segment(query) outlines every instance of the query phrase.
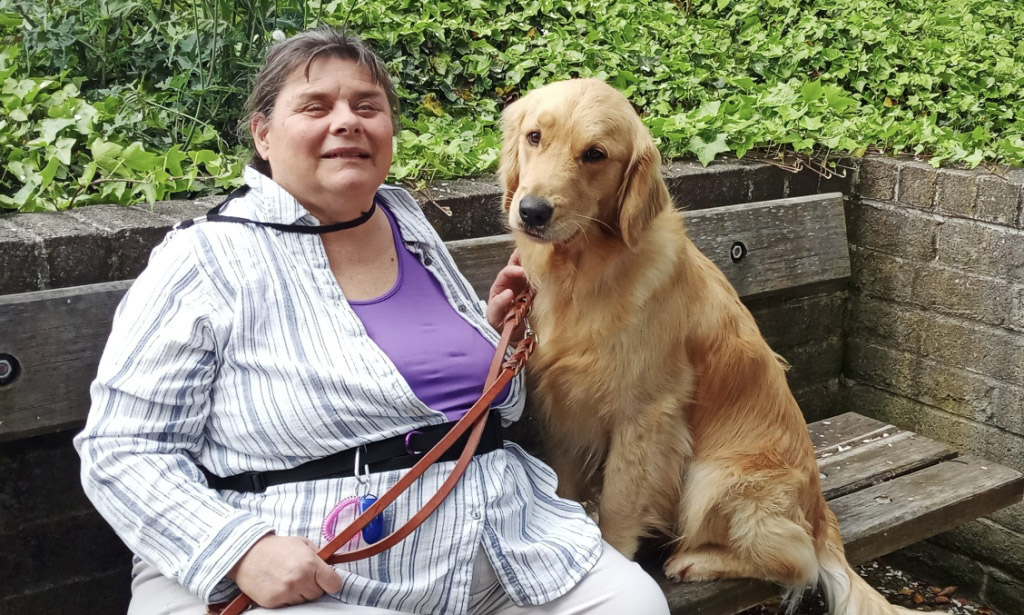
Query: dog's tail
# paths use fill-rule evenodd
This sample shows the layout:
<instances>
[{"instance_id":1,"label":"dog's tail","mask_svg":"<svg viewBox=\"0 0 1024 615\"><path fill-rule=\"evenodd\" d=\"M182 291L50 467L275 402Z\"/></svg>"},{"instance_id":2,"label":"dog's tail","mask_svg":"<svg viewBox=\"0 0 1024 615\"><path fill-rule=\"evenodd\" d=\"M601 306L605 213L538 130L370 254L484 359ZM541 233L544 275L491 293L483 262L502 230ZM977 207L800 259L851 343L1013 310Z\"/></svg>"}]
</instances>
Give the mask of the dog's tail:
<instances>
[{"instance_id":1,"label":"dog's tail","mask_svg":"<svg viewBox=\"0 0 1024 615\"><path fill-rule=\"evenodd\" d=\"M853 570L846 560L837 520L833 513L826 509L828 520L827 538L824 542L818 554L819 566L819 583L827 598L831 615L899 615L917 612L892 605Z\"/></svg>"}]
</instances>

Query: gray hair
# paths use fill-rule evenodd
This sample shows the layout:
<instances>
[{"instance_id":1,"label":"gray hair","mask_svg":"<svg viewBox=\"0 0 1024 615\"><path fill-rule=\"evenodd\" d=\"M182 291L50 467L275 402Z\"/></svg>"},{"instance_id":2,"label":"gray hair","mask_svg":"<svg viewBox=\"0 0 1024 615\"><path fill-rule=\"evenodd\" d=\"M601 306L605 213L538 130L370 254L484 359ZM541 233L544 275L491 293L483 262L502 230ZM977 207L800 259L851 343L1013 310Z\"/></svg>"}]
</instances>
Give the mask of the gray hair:
<instances>
[{"instance_id":1,"label":"gray hair","mask_svg":"<svg viewBox=\"0 0 1024 615\"><path fill-rule=\"evenodd\" d=\"M400 129L398 96L385 64L368 45L357 37L344 31L322 26L296 35L286 40L274 44L269 50L264 66L255 76L252 90L247 100L239 128L252 139L251 128L252 119L258 115L270 118L278 96L288 77L299 67L303 67L307 80L313 60L323 56L351 60L368 71L374 83L384 89L390 108L393 127L396 135ZM253 146L252 166L267 176L272 175L269 162L262 159Z\"/></svg>"}]
</instances>

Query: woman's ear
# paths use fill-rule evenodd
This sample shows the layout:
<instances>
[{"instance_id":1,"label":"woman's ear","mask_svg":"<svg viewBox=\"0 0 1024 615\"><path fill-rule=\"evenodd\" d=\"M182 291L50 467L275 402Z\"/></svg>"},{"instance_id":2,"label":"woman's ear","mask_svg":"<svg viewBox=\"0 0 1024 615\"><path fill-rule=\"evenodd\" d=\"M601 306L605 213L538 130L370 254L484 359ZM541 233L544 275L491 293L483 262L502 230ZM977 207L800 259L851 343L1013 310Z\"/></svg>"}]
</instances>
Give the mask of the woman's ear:
<instances>
[{"instance_id":1,"label":"woman's ear","mask_svg":"<svg viewBox=\"0 0 1024 615\"><path fill-rule=\"evenodd\" d=\"M666 208L671 207L671 199L661 175L661 155L646 129L641 123L634 136L634 150L619 190L619 228L621 236L629 249L634 249L639 242L640 236L648 227L656 215Z\"/></svg>"},{"instance_id":2,"label":"woman's ear","mask_svg":"<svg viewBox=\"0 0 1024 615\"><path fill-rule=\"evenodd\" d=\"M270 143L268 137L270 125L269 119L262 113L257 112L253 116L250 124L250 128L253 139L254 145L259 155L263 160L267 160L269 156Z\"/></svg>"},{"instance_id":3,"label":"woman's ear","mask_svg":"<svg viewBox=\"0 0 1024 615\"><path fill-rule=\"evenodd\" d=\"M502 114L502 145L499 163L498 175L501 183L503 195L502 204L503 210L507 212L510 208L515 193L519 186L519 164L518 157L521 126L525 113L524 99L520 99L506 107Z\"/></svg>"}]
</instances>

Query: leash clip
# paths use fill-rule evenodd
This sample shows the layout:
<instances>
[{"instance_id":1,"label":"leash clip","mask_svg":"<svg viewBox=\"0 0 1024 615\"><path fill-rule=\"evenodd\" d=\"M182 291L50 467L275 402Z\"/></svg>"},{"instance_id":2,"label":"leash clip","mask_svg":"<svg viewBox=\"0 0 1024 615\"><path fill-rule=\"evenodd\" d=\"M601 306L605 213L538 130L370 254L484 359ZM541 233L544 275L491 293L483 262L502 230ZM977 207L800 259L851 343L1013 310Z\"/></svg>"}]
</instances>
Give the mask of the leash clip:
<instances>
[{"instance_id":1,"label":"leash clip","mask_svg":"<svg viewBox=\"0 0 1024 615\"><path fill-rule=\"evenodd\" d=\"M534 350L536 345L536 336L530 335L521 340L510 358L503 363L503 368L512 370L517 373L521 370Z\"/></svg>"},{"instance_id":2,"label":"leash clip","mask_svg":"<svg viewBox=\"0 0 1024 615\"><path fill-rule=\"evenodd\" d=\"M360 464L362 454L365 448L365 444L357 446L355 450L355 455L353 473L354 476L360 484L365 485L369 483L369 469L368 464ZM360 473L361 467L362 466L363 474Z\"/></svg>"}]
</instances>

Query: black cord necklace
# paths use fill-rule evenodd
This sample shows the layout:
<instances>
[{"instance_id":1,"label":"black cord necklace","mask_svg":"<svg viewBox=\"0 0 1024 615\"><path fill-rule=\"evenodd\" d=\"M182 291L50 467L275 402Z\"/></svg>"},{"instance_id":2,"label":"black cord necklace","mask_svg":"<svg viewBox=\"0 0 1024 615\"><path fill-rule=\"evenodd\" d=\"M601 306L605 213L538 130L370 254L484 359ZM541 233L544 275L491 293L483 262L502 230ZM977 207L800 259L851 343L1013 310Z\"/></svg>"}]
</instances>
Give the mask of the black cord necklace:
<instances>
[{"instance_id":1,"label":"black cord necklace","mask_svg":"<svg viewBox=\"0 0 1024 615\"><path fill-rule=\"evenodd\" d=\"M174 229L185 229L199 222L225 222L257 225L267 227L284 232L291 232L305 234L323 234L356 227L365 223L373 216L377 207L377 201L375 197L370 209L354 219L327 225L315 225L317 226L265 222L233 216L225 216L219 213L227 203L234 199L242 197L249 191L249 186L245 185L235 190L223 201L209 210L204 216L183 221L175 225Z\"/></svg>"}]
</instances>

